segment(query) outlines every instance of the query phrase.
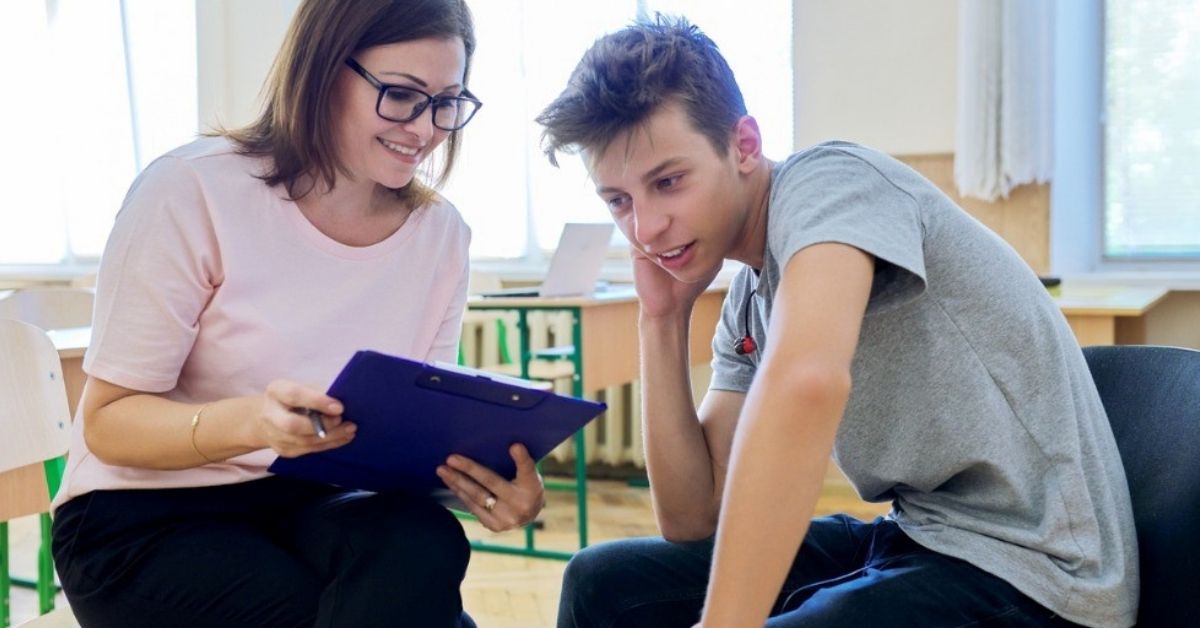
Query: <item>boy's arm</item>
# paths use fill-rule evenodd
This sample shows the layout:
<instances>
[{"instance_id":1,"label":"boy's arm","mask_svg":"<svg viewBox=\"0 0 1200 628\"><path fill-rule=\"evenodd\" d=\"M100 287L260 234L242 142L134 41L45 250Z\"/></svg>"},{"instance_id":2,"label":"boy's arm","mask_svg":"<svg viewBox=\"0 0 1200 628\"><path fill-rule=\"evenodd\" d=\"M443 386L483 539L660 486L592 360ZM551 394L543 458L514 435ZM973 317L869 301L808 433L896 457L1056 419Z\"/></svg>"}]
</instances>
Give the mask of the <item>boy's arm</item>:
<instances>
[{"instance_id":1,"label":"boy's arm","mask_svg":"<svg viewBox=\"0 0 1200 628\"><path fill-rule=\"evenodd\" d=\"M641 383L643 407L643 432L652 499L659 528L664 538L673 541L686 541L707 538L715 533L734 429L745 398L745 394L726 391L711 391L706 395L697 415L690 383L687 351L689 310L676 317L653 319L643 316L640 325Z\"/></svg>"},{"instance_id":2,"label":"boy's arm","mask_svg":"<svg viewBox=\"0 0 1200 628\"><path fill-rule=\"evenodd\" d=\"M703 626L739 627L764 624L809 526L832 446L851 389L850 370L873 279L874 258L858 249L838 243L822 243L800 250L786 264L775 301L763 360L749 392L734 436L729 479L725 488Z\"/></svg>"}]
</instances>

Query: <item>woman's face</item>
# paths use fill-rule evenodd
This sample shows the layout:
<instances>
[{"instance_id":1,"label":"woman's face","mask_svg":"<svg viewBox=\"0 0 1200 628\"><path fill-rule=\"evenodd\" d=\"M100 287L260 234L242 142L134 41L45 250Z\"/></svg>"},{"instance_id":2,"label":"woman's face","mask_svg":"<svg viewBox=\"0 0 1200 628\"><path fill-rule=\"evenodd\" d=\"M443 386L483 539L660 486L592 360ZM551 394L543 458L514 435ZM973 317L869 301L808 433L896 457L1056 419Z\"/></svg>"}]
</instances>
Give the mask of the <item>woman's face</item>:
<instances>
[{"instance_id":1,"label":"woman's face","mask_svg":"<svg viewBox=\"0 0 1200 628\"><path fill-rule=\"evenodd\" d=\"M448 136L449 132L435 127L432 120L433 108L428 106L417 118L407 122L393 122L378 116L376 108L380 90L348 66L344 66L335 81L332 102L336 131L338 155L351 174L351 181L377 183L388 188L402 188L411 181L418 167ZM354 59L381 83L414 88L432 96L457 96L462 92L466 60L464 44L460 38L438 39L431 38L377 46L355 54Z\"/></svg>"}]
</instances>

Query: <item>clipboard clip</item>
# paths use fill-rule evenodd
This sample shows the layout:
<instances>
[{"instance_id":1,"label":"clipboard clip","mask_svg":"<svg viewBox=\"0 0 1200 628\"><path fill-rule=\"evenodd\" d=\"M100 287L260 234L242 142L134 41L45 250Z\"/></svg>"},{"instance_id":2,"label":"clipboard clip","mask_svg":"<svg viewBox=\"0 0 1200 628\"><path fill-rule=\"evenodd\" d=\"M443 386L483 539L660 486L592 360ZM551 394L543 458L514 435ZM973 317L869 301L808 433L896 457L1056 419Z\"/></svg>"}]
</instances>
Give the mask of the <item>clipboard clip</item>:
<instances>
[{"instance_id":1,"label":"clipboard clip","mask_svg":"<svg viewBox=\"0 0 1200 628\"><path fill-rule=\"evenodd\" d=\"M535 389L520 387L496 381L482 375L467 375L426 367L417 374L414 384L419 388L445 394L474 399L502 406L520 409L532 409L542 402L548 393Z\"/></svg>"}]
</instances>

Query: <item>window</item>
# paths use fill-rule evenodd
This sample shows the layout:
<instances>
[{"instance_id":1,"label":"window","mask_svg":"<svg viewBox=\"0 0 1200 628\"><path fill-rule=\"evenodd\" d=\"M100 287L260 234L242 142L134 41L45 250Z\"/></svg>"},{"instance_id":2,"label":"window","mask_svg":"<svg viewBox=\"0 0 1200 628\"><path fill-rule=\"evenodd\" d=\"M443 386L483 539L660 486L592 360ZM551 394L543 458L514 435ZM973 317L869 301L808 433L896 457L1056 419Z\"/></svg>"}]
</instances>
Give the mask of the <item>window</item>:
<instances>
[{"instance_id":1,"label":"window","mask_svg":"<svg viewBox=\"0 0 1200 628\"><path fill-rule=\"evenodd\" d=\"M444 191L473 228L472 256L476 258L536 258L555 245L564 222L601 222L611 220L578 158L565 155L557 169L550 165L540 149L540 128L532 119L560 93L580 57L596 38L653 12L686 16L718 44L738 78L751 114L757 118L764 133L764 153L773 158L785 158L793 148L792 3L778 0L749 0L738 5L738 13L755 19L729 19L729 4L718 0L614 0L605 2L548 0L493 0L472 3L478 39L477 54L473 62L471 88L486 104L465 132L461 159ZM618 233L613 243L625 242Z\"/></svg>"},{"instance_id":2,"label":"window","mask_svg":"<svg viewBox=\"0 0 1200 628\"><path fill-rule=\"evenodd\" d=\"M0 100L0 118L6 121L4 162L0 172L0 264L66 264L98 258L130 181L149 159L191 138L197 131L194 3L127 0L121 2L16 0L0 3L0 74L5 80L5 97Z\"/></svg>"},{"instance_id":3,"label":"window","mask_svg":"<svg viewBox=\"0 0 1200 628\"><path fill-rule=\"evenodd\" d=\"M1192 0L1107 0L1105 18L1105 133L1103 254L1109 260L1200 260L1200 115L1200 4Z\"/></svg>"}]
</instances>

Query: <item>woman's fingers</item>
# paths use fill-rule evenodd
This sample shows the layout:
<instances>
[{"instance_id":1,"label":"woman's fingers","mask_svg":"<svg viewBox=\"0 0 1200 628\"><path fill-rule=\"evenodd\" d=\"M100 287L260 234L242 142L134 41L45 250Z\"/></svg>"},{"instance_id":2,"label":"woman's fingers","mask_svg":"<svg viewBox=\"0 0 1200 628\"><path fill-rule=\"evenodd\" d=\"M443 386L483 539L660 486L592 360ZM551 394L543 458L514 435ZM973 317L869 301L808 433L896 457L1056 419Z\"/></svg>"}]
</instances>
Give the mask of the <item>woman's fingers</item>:
<instances>
[{"instance_id":1,"label":"woman's fingers","mask_svg":"<svg viewBox=\"0 0 1200 628\"><path fill-rule=\"evenodd\" d=\"M509 449L517 468L517 478L510 482L486 467L466 457L455 455L449 457L446 464L438 469L439 476L466 502L483 508L506 529L522 525L534 519L544 506L544 490L541 476L537 472L534 461L522 445L514 445ZM489 498L494 499L491 509L487 508ZM485 522L489 529L497 529Z\"/></svg>"},{"instance_id":2,"label":"woman's fingers","mask_svg":"<svg viewBox=\"0 0 1200 628\"><path fill-rule=\"evenodd\" d=\"M506 497L512 487L508 481L488 468L468 458L458 455L451 455L447 460L447 466L471 478L476 483L497 497Z\"/></svg>"},{"instance_id":3,"label":"woman's fingers","mask_svg":"<svg viewBox=\"0 0 1200 628\"><path fill-rule=\"evenodd\" d=\"M264 436L269 446L281 456L292 457L342 446L353 439L356 429L353 423L344 421L341 415L343 408L341 403L325 394L315 387L286 380L275 380L267 387L262 417ZM308 413L309 408L320 413L321 426L325 432L325 438L319 435L313 420Z\"/></svg>"},{"instance_id":4,"label":"woman's fingers","mask_svg":"<svg viewBox=\"0 0 1200 628\"><path fill-rule=\"evenodd\" d=\"M267 396L277 401L285 408L293 408L314 409L328 416L340 416L343 411L343 407L339 401L327 395L316 387L287 380L275 380L268 385Z\"/></svg>"},{"instance_id":5,"label":"woman's fingers","mask_svg":"<svg viewBox=\"0 0 1200 628\"><path fill-rule=\"evenodd\" d=\"M437 468L437 473L440 479L465 502L469 505L473 504L486 509L488 508L489 500L497 500L492 502L492 510L500 499L492 492L465 474L443 464Z\"/></svg>"},{"instance_id":6,"label":"woman's fingers","mask_svg":"<svg viewBox=\"0 0 1200 628\"><path fill-rule=\"evenodd\" d=\"M297 434L269 427L267 438L271 448L284 457L295 457L301 455L340 447L350 442L354 438L356 431L356 425L350 422L343 422L335 428L329 429L324 439L312 433L306 434Z\"/></svg>"},{"instance_id":7,"label":"woman's fingers","mask_svg":"<svg viewBox=\"0 0 1200 628\"><path fill-rule=\"evenodd\" d=\"M522 485L532 486L534 484L540 487L542 483L541 475L537 473L536 463L530 455L523 444L518 443L510 446L509 453L516 465L517 473L515 483Z\"/></svg>"},{"instance_id":8,"label":"woman's fingers","mask_svg":"<svg viewBox=\"0 0 1200 628\"><path fill-rule=\"evenodd\" d=\"M520 525L509 508L500 499L466 475L447 466L443 465L437 468L438 476L472 514L488 529L495 532L507 530Z\"/></svg>"}]
</instances>

